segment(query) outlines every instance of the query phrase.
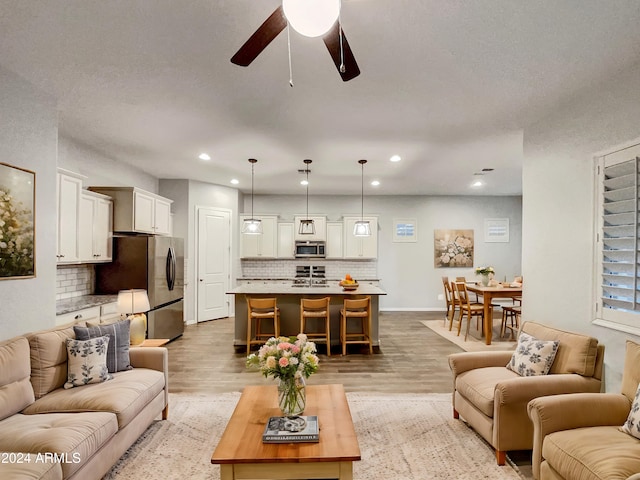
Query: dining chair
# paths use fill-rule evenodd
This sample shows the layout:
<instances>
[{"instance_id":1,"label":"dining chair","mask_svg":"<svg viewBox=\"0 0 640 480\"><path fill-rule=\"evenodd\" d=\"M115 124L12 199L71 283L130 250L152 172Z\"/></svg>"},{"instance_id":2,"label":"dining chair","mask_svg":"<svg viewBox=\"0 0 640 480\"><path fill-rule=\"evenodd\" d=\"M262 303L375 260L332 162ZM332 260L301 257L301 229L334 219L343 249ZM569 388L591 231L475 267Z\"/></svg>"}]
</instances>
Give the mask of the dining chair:
<instances>
[{"instance_id":1,"label":"dining chair","mask_svg":"<svg viewBox=\"0 0 640 480\"><path fill-rule=\"evenodd\" d=\"M502 306L502 319L500 335L501 339L505 334L507 329L511 330L510 331L510 339L514 339L517 335L519 329L521 310L521 305L516 305L512 306ZM510 320L510 326L508 324Z\"/></svg>"},{"instance_id":2,"label":"dining chair","mask_svg":"<svg viewBox=\"0 0 640 480\"><path fill-rule=\"evenodd\" d=\"M484 320L484 306L479 303L474 303L470 302L468 293L466 283L462 282L455 282L455 287L457 291L460 308L460 319L458 323L458 328L457 335L460 336L461 328L465 315L467 318L467 323L464 340L466 341L468 336L471 321L473 317L482 324Z\"/></svg>"},{"instance_id":3,"label":"dining chair","mask_svg":"<svg viewBox=\"0 0 640 480\"><path fill-rule=\"evenodd\" d=\"M318 299L300 298L300 332L306 334L308 339L318 342L326 342L327 348L327 356L331 356L330 347L331 349L330 332L330 297L327 297ZM323 329L324 331L317 331L307 332L307 322L312 322L316 320L323 320Z\"/></svg>"},{"instance_id":4,"label":"dining chair","mask_svg":"<svg viewBox=\"0 0 640 480\"><path fill-rule=\"evenodd\" d=\"M455 302L454 304L453 294L449 280L447 276L443 276L442 279L444 290L444 296L446 304L446 312L444 320L446 326L448 319L450 322L450 317L453 312L455 308Z\"/></svg>"},{"instance_id":5,"label":"dining chair","mask_svg":"<svg viewBox=\"0 0 640 480\"><path fill-rule=\"evenodd\" d=\"M371 297L368 296L360 299L345 299L341 313L340 337L342 348L342 355L346 355L346 348L347 344L364 344L369 346L369 353L373 355L373 346L371 338ZM357 320L357 330L353 330L349 331L349 320Z\"/></svg>"},{"instance_id":6,"label":"dining chair","mask_svg":"<svg viewBox=\"0 0 640 480\"><path fill-rule=\"evenodd\" d=\"M250 353L251 345L256 344L262 344L271 337L280 337L280 322L279 309L276 304L276 298L257 298L247 296L247 355ZM269 331L263 331L263 321L271 321L273 328ZM251 335L254 331L253 325L255 321L255 335Z\"/></svg>"},{"instance_id":7,"label":"dining chair","mask_svg":"<svg viewBox=\"0 0 640 480\"><path fill-rule=\"evenodd\" d=\"M462 321L461 320L461 315L460 304L457 290L455 286L455 282L453 281L448 284L448 289L450 293L452 301L452 310L449 316L449 331L451 331L453 326L454 321L456 316L456 309L458 312L458 322Z\"/></svg>"}]
</instances>

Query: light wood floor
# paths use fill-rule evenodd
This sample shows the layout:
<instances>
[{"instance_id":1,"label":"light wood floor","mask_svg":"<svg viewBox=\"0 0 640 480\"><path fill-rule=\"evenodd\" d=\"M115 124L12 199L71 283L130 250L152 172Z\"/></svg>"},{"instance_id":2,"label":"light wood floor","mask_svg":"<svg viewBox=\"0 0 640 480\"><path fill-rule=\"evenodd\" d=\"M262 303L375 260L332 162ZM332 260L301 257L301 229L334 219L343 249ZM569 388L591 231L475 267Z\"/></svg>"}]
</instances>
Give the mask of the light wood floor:
<instances>
[{"instance_id":1,"label":"light wood floor","mask_svg":"<svg viewBox=\"0 0 640 480\"><path fill-rule=\"evenodd\" d=\"M420 320L438 319L443 318L443 312L381 312L380 317L380 352L373 355L359 352L357 344L345 357L340 355L339 348L335 345L330 357L326 356L326 346L318 344L320 363L319 371L308 379L308 384L342 383L347 391L356 391L398 393L447 393L452 391L452 377L447 361L448 354L463 351L458 347L421 324ZM245 367L246 352L236 353L233 344L233 317L187 326L183 336L168 344L169 354L169 392L201 394L240 391L245 385L274 384L274 380L262 377L259 372L250 370Z\"/></svg>"}]
</instances>

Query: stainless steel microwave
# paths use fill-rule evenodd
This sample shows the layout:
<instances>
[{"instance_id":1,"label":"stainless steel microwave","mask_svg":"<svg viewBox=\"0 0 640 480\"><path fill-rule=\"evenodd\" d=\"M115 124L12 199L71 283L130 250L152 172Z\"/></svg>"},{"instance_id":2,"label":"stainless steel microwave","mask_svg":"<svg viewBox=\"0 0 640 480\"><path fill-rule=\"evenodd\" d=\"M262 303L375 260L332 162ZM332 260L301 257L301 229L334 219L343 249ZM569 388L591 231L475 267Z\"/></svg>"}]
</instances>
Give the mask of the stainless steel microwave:
<instances>
[{"instance_id":1,"label":"stainless steel microwave","mask_svg":"<svg viewBox=\"0 0 640 480\"><path fill-rule=\"evenodd\" d=\"M325 242L321 241L295 241L295 258L325 258Z\"/></svg>"}]
</instances>

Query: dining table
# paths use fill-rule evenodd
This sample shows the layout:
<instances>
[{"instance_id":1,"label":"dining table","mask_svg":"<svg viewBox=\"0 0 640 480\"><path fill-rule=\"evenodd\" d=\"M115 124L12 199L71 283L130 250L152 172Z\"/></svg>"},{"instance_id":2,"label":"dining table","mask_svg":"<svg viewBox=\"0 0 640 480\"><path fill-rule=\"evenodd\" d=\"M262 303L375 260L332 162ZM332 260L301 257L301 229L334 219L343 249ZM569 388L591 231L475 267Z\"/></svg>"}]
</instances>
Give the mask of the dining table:
<instances>
[{"instance_id":1,"label":"dining table","mask_svg":"<svg viewBox=\"0 0 640 480\"><path fill-rule=\"evenodd\" d=\"M483 327L485 338L485 343L490 346L492 339L492 329L493 325L492 310L492 300L498 298L509 298L520 297L522 294L522 286L504 286L500 284L496 286L486 286L479 284L467 284L467 290L473 292L482 297L484 310L483 320Z\"/></svg>"}]
</instances>

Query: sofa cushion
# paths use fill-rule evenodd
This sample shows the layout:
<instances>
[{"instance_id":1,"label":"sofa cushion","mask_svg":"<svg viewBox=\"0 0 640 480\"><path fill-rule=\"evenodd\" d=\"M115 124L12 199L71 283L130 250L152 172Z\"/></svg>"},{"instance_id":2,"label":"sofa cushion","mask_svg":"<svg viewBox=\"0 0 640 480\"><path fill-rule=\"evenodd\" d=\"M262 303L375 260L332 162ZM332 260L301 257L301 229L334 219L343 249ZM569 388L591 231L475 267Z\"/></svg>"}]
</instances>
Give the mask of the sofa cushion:
<instances>
[{"instance_id":1,"label":"sofa cushion","mask_svg":"<svg viewBox=\"0 0 640 480\"><path fill-rule=\"evenodd\" d=\"M636 438L640 439L640 385L639 385L634 398L628 417L626 421L621 428L622 431L631 435Z\"/></svg>"},{"instance_id":2,"label":"sofa cushion","mask_svg":"<svg viewBox=\"0 0 640 480\"><path fill-rule=\"evenodd\" d=\"M640 345L627 339L626 344L626 350L624 364L624 369L622 379L621 393L627 397L631 401L633 401L640 382Z\"/></svg>"},{"instance_id":3,"label":"sofa cushion","mask_svg":"<svg viewBox=\"0 0 640 480\"><path fill-rule=\"evenodd\" d=\"M0 451L27 452L34 454L45 452L63 454L61 465L65 479L69 477L104 445L111 438L117 433L118 429L116 418L112 413L100 412L91 413L28 415L17 414L0 421Z\"/></svg>"},{"instance_id":4,"label":"sofa cushion","mask_svg":"<svg viewBox=\"0 0 640 480\"><path fill-rule=\"evenodd\" d=\"M165 384L164 373L158 371L141 368L136 368L132 370L115 373L111 381L68 390L58 389L39 399L22 411L26 414L31 414L73 412L94 412L101 411L114 413L117 417L119 428L123 428L153 399L163 390Z\"/></svg>"},{"instance_id":5,"label":"sofa cushion","mask_svg":"<svg viewBox=\"0 0 640 480\"><path fill-rule=\"evenodd\" d=\"M488 417L493 417L494 413L494 394L496 385L500 382L506 380L519 377L518 374L503 367L486 367L470 370L462 373L456 377L455 390Z\"/></svg>"},{"instance_id":6,"label":"sofa cushion","mask_svg":"<svg viewBox=\"0 0 640 480\"><path fill-rule=\"evenodd\" d=\"M48 461L35 461L39 460L36 454L21 452L0 452L0 459L10 459L6 462L0 460L0 478L4 479L23 480L63 480L63 475L60 462ZM19 462L10 461L11 458L23 460ZM24 461L25 458L29 458L29 461Z\"/></svg>"},{"instance_id":7,"label":"sofa cushion","mask_svg":"<svg viewBox=\"0 0 640 480\"><path fill-rule=\"evenodd\" d=\"M519 336L517 345L511 359L506 367L522 376L530 376L545 375L548 373L555 358L559 343L558 341L548 340L541 340L525 333L521 332Z\"/></svg>"},{"instance_id":8,"label":"sofa cushion","mask_svg":"<svg viewBox=\"0 0 640 480\"><path fill-rule=\"evenodd\" d=\"M559 431L545 436L542 448L542 455L554 470L567 479L594 480L625 480L634 473L640 472L640 441L622 432L615 426L599 426Z\"/></svg>"},{"instance_id":9,"label":"sofa cushion","mask_svg":"<svg viewBox=\"0 0 640 480\"><path fill-rule=\"evenodd\" d=\"M82 386L95 383L99 383L113 379L108 371L106 363L109 336L104 336L87 340L67 339L68 363L68 381L63 385L65 389Z\"/></svg>"},{"instance_id":10,"label":"sofa cushion","mask_svg":"<svg viewBox=\"0 0 640 480\"><path fill-rule=\"evenodd\" d=\"M590 336L567 332L533 322L528 321L523 323L521 331L542 340L558 340L559 344L555 359L549 373L553 374L574 373L591 378L594 374L597 356L597 352L598 340Z\"/></svg>"},{"instance_id":11,"label":"sofa cushion","mask_svg":"<svg viewBox=\"0 0 640 480\"><path fill-rule=\"evenodd\" d=\"M109 335L109 341L107 353L107 366L109 373L113 373L131 369L129 354L130 334L130 319L116 322L109 324L104 324L94 325L87 322L87 327L79 326L73 326L77 340L86 340L106 335Z\"/></svg>"},{"instance_id":12,"label":"sofa cushion","mask_svg":"<svg viewBox=\"0 0 640 480\"><path fill-rule=\"evenodd\" d=\"M62 386L67 380L67 357L66 338L75 338L72 323L52 329L37 332L26 335L30 345L31 373L31 381L36 399Z\"/></svg>"},{"instance_id":13,"label":"sofa cushion","mask_svg":"<svg viewBox=\"0 0 640 480\"><path fill-rule=\"evenodd\" d=\"M0 343L0 420L12 415L20 411L34 401L34 394L32 386L30 382L30 359L29 344L26 338L22 337L18 337Z\"/></svg>"}]
</instances>

